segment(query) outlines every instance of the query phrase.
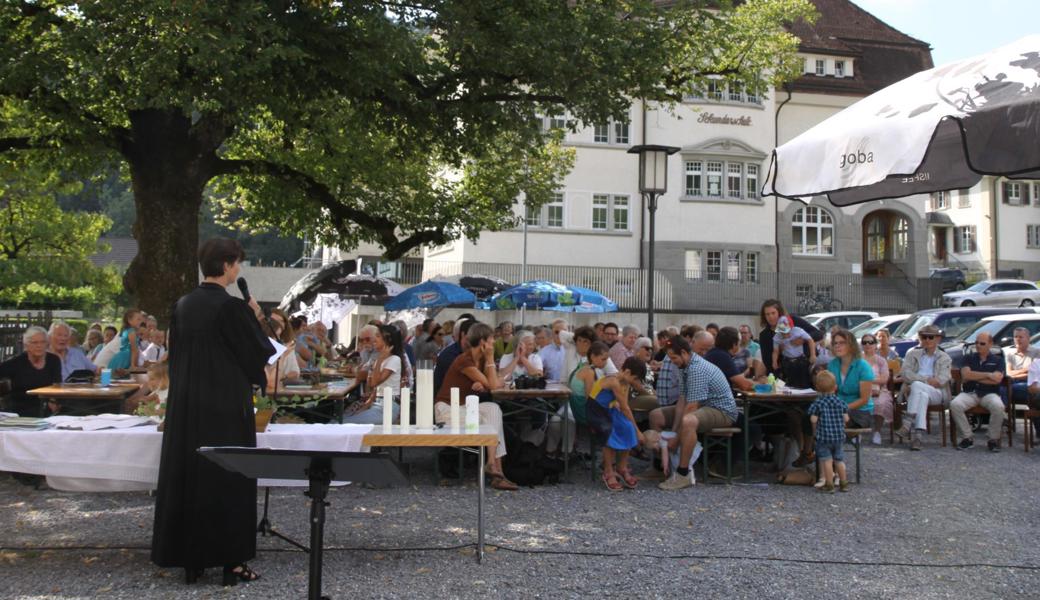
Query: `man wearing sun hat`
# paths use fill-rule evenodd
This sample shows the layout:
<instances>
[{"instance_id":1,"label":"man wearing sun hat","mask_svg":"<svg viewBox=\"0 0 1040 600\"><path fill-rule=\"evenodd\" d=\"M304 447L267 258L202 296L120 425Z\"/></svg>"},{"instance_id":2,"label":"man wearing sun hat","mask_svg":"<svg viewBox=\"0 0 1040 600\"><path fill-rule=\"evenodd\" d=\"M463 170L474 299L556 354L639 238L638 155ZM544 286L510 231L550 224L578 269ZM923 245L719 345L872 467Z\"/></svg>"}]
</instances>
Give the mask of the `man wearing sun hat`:
<instances>
[{"instance_id":1,"label":"man wearing sun hat","mask_svg":"<svg viewBox=\"0 0 1040 600\"><path fill-rule=\"evenodd\" d=\"M918 330L919 346L907 352L902 365L901 374L905 382L903 390L907 398L907 409L903 417L903 425L895 434L903 441L910 438L910 450L922 450L922 438L927 426L927 409L929 405L942 405L950 403L951 357L938 347L942 337L941 331L935 325L928 325Z\"/></svg>"}]
</instances>

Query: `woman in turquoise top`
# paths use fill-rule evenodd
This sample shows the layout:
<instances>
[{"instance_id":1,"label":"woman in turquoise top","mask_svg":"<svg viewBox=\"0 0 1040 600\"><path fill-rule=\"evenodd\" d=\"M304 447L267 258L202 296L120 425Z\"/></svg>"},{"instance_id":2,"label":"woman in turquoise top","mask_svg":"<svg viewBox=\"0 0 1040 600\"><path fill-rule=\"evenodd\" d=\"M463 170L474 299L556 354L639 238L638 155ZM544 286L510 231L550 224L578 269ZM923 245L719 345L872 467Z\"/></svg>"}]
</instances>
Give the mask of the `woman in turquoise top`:
<instances>
[{"instance_id":1,"label":"woman in turquoise top","mask_svg":"<svg viewBox=\"0 0 1040 600\"><path fill-rule=\"evenodd\" d=\"M137 331L145 321L145 316L139 309L130 308L124 314L120 337L120 349L112 358L108 365L109 369L128 369L137 366L139 351Z\"/></svg>"},{"instance_id":2,"label":"woman in turquoise top","mask_svg":"<svg viewBox=\"0 0 1040 600\"><path fill-rule=\"evenodd\" d=\"M872 428L873 402L871 395L871 382L875 379L873 369L867 361L862 358L860 347L854 336L847 329L839 329L831 333L831 352L835 357L828 362L828 369L836 378L838 387L837 394L847 405L849 413L849 427L862 428Z\"/></svg>"}]
</instances>

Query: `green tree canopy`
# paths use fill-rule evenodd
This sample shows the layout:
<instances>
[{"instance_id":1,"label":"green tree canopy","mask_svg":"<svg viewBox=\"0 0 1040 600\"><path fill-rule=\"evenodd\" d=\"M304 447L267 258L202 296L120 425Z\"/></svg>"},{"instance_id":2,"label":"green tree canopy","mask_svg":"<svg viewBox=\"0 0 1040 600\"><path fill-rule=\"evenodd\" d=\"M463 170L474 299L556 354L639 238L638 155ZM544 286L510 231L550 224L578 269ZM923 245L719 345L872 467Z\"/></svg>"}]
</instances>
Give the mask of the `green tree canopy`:
<instances>
[{"instance_id":1,"label":"green tree canopy","mask_svg":"<svg viewBox=\"0 0 1040 600\"><path fill-rule=\"evenodd\" d=\"M61 179L57 172L26 161L0 159L0 305L8 307L94 309L111 302L120 289L119 275L115 270L95 267L87 257L105 248L99 246L98 238L112 223L101 214L62 211L54 195L73 191L80 184Z\"/></svg>"},{"instance_id":2,"label":"green tree canopy","mask_svg":"<svg viewBox=\"0 0 1040 600\"><path fill-rule=\"evenodd\" d=\"M783 29L785 21L812 17L809 0L684 1L442 0L242 0L234 3L155 0L21 0L0 4L0 151L56 150L71 164L121 160L129 166L138 217L133 231L141 251L124 278L127 288L147 311L164 316L175 298L195 285L198 214L206 186L218 185L227 218L241 217L250 228L280 227L287 233L316 231L323 240L346 248L362 240L378 241L392 257L415 247L512 225L509 204L524 189L535 205L561 180L573 159L533 123L537 115L566 114L578 125L623 118L634 98L668 105L705 86L708 76L737 81L760 93L776 82L795 75L797 39Z\"/></svg>"}]
</instances>

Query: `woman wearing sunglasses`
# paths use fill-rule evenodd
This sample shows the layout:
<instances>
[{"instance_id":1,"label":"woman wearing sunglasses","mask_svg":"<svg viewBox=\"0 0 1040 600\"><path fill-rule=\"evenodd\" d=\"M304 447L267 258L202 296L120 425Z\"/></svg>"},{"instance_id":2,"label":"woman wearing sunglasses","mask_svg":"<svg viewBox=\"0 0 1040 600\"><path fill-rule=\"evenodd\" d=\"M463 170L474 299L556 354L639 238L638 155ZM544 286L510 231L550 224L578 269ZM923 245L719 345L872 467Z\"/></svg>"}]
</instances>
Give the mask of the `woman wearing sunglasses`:
<instances>
[{"instance_id":1,"label":"woman wearing sunglasses","mask_svg":"<svg viewBox=\"0 0 1040 600\"><path fill-rule=\"evenodd\" d=\"M893 402L891 393L888 388L890 373L887 360L878 353L879 345L877 337L871 333L861 337L861 347L864 360L872 367L875 377L871 385L871 394L873 401L873 430L872 443L879 446L882 442L880 431L883 425L892 421L893 417Z\"/></svg>"}]
</instances>

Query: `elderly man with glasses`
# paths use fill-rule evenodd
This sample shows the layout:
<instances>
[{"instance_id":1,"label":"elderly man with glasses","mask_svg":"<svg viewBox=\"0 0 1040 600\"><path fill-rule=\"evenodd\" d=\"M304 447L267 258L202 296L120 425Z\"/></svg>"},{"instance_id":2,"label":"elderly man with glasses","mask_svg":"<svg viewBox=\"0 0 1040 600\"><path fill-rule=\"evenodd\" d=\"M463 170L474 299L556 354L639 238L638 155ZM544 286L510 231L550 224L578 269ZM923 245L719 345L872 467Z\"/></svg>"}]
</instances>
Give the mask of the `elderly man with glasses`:
<instances>
[{"instance_id":1,"label":"elderly man with glasses","mask_svg":"<svg viewBox=\"0 0 1040 600\"><path fill-rule=\"evenodd\" d=\"M1001 429L1004 419L1004 405L999 394L1006 368L1003 353L999 350L993 351L993 340L990 334L983 332L976 337L976 352L967 357L961 370L962 390L950 404L950 412L955 425L959 442L955 448L964 450L974 445L971 428L965 413L970 408L981 406L990 412L990 418L988 428L989 437L987 445L990 452L1000 452Z\"/></svg>"},{"instance_id":2,"label":"elderly man with glasses","mask_svg":"<svg viewBox=\"0 0 1040 600\"><path fill-rule=\"evenodd\" d=\"M901 370L901 374L905 382L903 390L907 398L907 410L903 417L903 426L895 432L902 442L910 438L910 450L918 451L922 449L922 437L927 427L928 406L948 404L950 400L951 357L938 347L942 337L940 329L933 325L927 325L919 330L919 346L907 351Z\"/></svg>"}]
</instances>

